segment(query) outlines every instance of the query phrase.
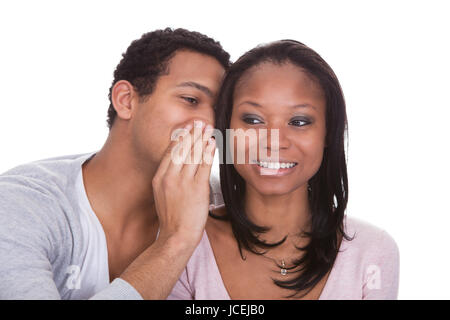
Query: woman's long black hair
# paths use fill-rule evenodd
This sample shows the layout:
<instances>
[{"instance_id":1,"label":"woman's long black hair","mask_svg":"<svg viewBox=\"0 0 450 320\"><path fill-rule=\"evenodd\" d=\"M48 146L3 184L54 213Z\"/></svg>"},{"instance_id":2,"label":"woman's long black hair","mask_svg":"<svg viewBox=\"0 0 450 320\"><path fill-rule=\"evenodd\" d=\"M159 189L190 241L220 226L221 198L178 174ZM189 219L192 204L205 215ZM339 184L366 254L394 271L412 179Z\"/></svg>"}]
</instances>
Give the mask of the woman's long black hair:
<instances>
[{"instance_id":1,"label":"woman's long black hair","mask_svg":"<svg viewBox=\"0 0 450 320\"><path fill-rule=\"evenodd\" d=\"M270 62L278 64L289 63L297 66L317 80L323 91L326 98L326 144L321 165L318 171L309 181L309 204L312 213L310 231L303 234L310 239L306 247L298 247L304 254L294 261L294 265L291 269L296 270L297 276L285 281L273 280L275 284L283 288L296 291L290 297L306 295L332 268L339 250L340 235L347 240L352 239L344 233L344 214L348 199L348 189L347 170L343 136L347 133L347 122L345 100L338 79L329 65L314 51L302 43L292 40L282 40L256 47L239 58L227 72L217 100L215 122L223 137L224 146L229 145L226 129L230 128L230 124L233 107L233 100L236 84L249 69L265 62ZM286 237L277 243L268 243L259 239L259 234L269 231L270 226L258 226L249 220L244 209L244 199L246 188L246 183L236 170L233 164L226 164L226 154L219 149L221 188L227 213L223 218L210 213L213 218L229 220L240 251L241 257L245 259L242 250L244 248L256 254L265 254L257 248L269 249L285 242Z\"/></svg>"}]
</instances>

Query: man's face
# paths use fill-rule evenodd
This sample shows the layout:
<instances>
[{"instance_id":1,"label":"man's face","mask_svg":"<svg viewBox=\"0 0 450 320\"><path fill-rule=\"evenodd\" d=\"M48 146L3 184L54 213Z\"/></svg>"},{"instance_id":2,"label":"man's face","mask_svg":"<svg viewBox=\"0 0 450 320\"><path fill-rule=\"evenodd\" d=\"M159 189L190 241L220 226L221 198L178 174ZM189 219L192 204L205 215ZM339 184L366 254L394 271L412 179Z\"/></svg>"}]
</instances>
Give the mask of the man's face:
<instances>
[{"instance_id":1,"label":"man's face","mask_svg":"<svg viewBox=\"0 0 450 320\"><path fill-rule=\"evenodd\" d=\"M139 102L131 119L132 141L136 154L140 161L148 162L158 165L171 141L171 136L173 131L197 120L201 120L206 124L214 124L214 113L213 106L225 71L222 65L213 57L191 51L184 50L176 52L169 62L168 67L169 72L159 77L152 93L144 102Z\"/></svg>"}]
</instances>

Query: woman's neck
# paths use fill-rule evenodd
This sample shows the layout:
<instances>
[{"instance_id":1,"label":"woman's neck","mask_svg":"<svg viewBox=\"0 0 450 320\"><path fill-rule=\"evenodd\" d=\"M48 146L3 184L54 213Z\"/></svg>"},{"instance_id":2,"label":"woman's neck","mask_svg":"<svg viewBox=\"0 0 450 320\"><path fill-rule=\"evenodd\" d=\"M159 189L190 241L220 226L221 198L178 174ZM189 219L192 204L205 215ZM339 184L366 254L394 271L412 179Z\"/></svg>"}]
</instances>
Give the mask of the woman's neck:
<instances>
[{"instance_id":1,"label":"woman's neck","mask_svg":"<svg viewBox=\"0 0 450 320\"><path fill-rule=\"evenodd\" d=\"M245 199L245 209L248 217L255 225L270 227L269 231L260 235L260 239L270 242L275 242L280 240L287 235L292 236L300 235L302 231L309 231L310 218L311 216L309 205L307 185L303 186L288 194L280 195L264 195L255 190L252 186L247 185Z\"/></svg>"}]
</instances>

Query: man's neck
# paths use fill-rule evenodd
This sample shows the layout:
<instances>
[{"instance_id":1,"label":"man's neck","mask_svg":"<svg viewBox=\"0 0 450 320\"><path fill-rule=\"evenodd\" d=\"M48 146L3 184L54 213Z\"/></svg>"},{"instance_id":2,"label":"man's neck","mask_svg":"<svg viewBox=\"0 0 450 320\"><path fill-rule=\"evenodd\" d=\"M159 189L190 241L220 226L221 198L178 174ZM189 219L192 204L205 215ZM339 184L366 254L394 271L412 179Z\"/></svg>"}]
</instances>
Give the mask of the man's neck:
<instances>
[{"instance_id":1,"label":"man's neck","mask_svg":"<svg viewBox=\"0 0 450 320\"><path fill-rule=\"evenodd\" d=\"M157 167L147 163L145 169L139 164L131 149L130 144L114 138L110 134L103 148L89 161L83 165L83 177L87 195L92 208L101 222L106 233L117 239L124 237L128 234L143 231L158 222L152 192L152 179Z\"/></svg>"}]
</instances>

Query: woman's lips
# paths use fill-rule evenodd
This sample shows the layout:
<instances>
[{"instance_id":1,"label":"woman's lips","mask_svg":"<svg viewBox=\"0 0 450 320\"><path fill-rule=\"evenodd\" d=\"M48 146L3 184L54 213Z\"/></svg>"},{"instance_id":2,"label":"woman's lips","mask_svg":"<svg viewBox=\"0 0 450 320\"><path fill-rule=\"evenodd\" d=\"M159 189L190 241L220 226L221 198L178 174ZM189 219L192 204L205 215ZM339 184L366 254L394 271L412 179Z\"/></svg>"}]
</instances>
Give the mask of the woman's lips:
<instances>
[{"instance_id":1,"label":"woman's lips","mask_svg":"<svg viewBox=\"0 0 450 320\"><path fill-rule=\"evenodd\" d=\"M253 161L253 165L257 170L260 175L269 176L276 176L274 177L283 176L292 173L296 168L298 164L297 162L282 161L278 162Z\"/></svg>"}]
</instances>

